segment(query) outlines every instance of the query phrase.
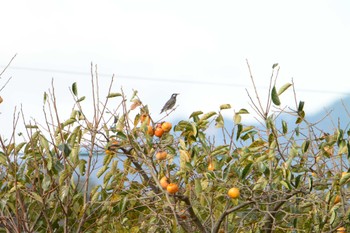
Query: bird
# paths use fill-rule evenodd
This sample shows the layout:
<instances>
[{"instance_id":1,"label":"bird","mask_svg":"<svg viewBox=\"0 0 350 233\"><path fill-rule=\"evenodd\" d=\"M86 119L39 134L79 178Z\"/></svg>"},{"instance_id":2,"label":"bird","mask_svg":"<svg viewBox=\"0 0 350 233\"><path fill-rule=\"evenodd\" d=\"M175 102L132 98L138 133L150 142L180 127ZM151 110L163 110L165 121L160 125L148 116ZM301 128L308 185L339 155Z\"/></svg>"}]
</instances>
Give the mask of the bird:
<instances>
[{"instance_id":1,"label":"bird","mask_svg":"<svg viewBox=\"0 0 350 233\"><path fill-rule=\"evenodd\" d=\"M170 99L166 102L160 113L160 114L164 112L165 111L169 110L173 108L176 102L176 98L178 94L179 96L179 93L175 93L173 94L172 94Z\"/></svg>"}]
</instances>

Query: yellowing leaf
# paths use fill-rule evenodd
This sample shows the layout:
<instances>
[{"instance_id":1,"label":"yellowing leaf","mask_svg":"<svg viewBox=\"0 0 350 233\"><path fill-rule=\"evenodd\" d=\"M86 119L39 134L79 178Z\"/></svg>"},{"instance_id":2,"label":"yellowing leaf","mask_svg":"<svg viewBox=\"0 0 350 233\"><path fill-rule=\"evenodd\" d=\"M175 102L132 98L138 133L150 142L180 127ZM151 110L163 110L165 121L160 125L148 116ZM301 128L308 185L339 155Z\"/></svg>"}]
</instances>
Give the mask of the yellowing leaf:
<instances>
[{"instance_id":1,"label":"yellowing leaf","mask_svg":"<svg viewBox=\"0 0 350 233\"><path fill-rule=\"evenodd\" d=\"M278 94L279 95L280 95L289 88L292 84L291 83L287 83L285 84L279 89Z\"/></svg>"},{"instance_id":2,"label":"yellowing leaf","mask_svg":"<svg viewBox=\"0 0 350 233\"><path fill-rule=\"evenodd\" d=\"M234 123L236 124L240 124L241 120L241 118L240 114L236 113L235 112L234 119Z\"/></svg>"},{"instance_id":3,"label":"yellowing leaf","mask_svg":"<svg viewBox=\"0 0 350 233\"><path fill-rule=\"evenodd\" d=\"M217 113L212 111L212 112L207 113L203 115L200 119L201 120L206 120L213 116L217 114Z\"/></svg>"},{"instance_id":4,"label":"yellowing leaf","mask_svg":"<svg viewBox=\"0 0 350 233\"><path fill-rule=\"evenodd\" d=\"M222 115L220 113L216 119L215 127L218 128L222 128L224 125L224 120Z\"/></svg>"},{"instance_id":5,"label":"yellowing leaf","mask_svg":"<svg viewBox=\"0 0 350 233\"><path fill-rule=\"evenodd\" d=\"M226 109L230 109L231 107L231 105L229 104L224 104L220 106L220 110Z\"/></svg>"},{"instance_id":6,"label":"yellowing leaf","mask_svg":"<svg viewBox=\"0 0 350 233\"><path fill-rule=\"evenodd\" d=\"M180 156L180 169L183 170L186 168L186 164L190 161L190 155L188 151L186 150L181 150L183 149L179 150Z\"/></svg>"}]
</instances>

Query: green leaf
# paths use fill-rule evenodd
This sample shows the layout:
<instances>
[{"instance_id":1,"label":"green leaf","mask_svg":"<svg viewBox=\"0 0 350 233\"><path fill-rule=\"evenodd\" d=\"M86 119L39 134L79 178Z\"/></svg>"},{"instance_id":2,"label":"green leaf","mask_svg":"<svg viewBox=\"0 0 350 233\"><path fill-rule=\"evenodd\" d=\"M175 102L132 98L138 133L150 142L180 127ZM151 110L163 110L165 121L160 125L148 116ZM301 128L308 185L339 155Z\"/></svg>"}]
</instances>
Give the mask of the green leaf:
<instances>
[{"instance_id":1,"label":"green leaf","mask_svg":"<svg viewBox=\"0 0 350 233\"><path fill-rule=\"evenodd\" d=\"M331 226L333 224L336 218L336 211L332 211L330 221L329 219Z\"/></svg>"},{"instance_id":2,"label":"green leaf","mask_svg":"<svg viewBox=\"0 0 350 233\"><path fill-rule=\"evenodd\" d=\"M245 141L249 139L253 139L254 141L254 135L258 132L256 131L250 131L240 137L241 139ZM242 132L243 134L243 131Z\"/></svg>"},{"instance_id":3,"label":"green leaf","mask_svg":"<svg viewBox=\"0 0 350 233\"><path fill-rule=\"evenodd\" d=\"M19 144L15 147L14 154L17 155L23 147L23 146L27 144L24 142L23 142Z\"/></svg>"},{"instance_id":4,"label":"green leaf","mask_svg":"<svg viewBox=\"0 0 350 233\"><path fill-rule=\"evenodd\" d=\"M69 194L70 186L66 185L62 187L61 186L60 193L60 198L63 202L65 199Z\"/></svg>"},{"instance_id":5,"label":"green leaf","mask_svg":"<svg viewBox=\"0 0 350 233\"><path fill-rule=\"evenodd\" d=\"M310 140L307 140L303 142L302 147L302 152L305 153L308 149L310 144Z\"/></svg>"},{"instance_id":6,"label":"green leaf","mask_svg":"<svg viewBox=\"0 0 350 233\"><path fill-rule=\"evenodd\" d=\"M259 150L264 147L265 147L265 143L266 143L265 141L261 139L257 139L257 140L250 144L249 147L250 150L255 150L253 151Z\"/></svg>"},{"instance_id":7,"label":"green leaf","mask_svg":"<svg viewBox=\"0 0 350 233\"><path fill-rule=\"evenodd\" d=\"M120 131L122 131L124 129L125 125L125 117L123 114L119 119L116 126L115 130Z\"/></svg>"},{"instance_id":8,"label":"green leaf","mask_svg":"<svg viewBox=\"0 0 350 233\"><path fill-rule=\"evenodd\" d=\"M311 192L313 187L313 179L310 175L308 178L309 191Z\"/></svg>"},{"instance_id":9,"label":"green leaf","mask_svg":"<svg viewBox=\"0 0 350 233\"><path fill-rule=\"evenodd\" d=\"M182 120L174 127L174 131L181 131L190 130L192 129L192 125L191 123L187 121Z\"/></svg>"},{"instance_id":10,"label":"green leaf","mask_svg":"<svg viewBox=\"0 0 350 233\"><path fill-rule=\"evenodd\" d=\"M44 97L43 98L44 102L43 100L44 104L45 104L47 100L47 94L48 93L44 92Z\"/></svg>"},{"instance_id":11,"label":"green leaf","mask_svg":"<svg viewBox=\"0 0 350 233\"><path fill-rule=\"evenodd\" d=\"M350 180L350 173L346 173L345 175L342 175L341 179L340 177L339 185L343 185L349 182Z\"/></svg>"},{"instance_id":12,"label":"green leaf","mask_svg":"<svg viewBox=\"0 0 350 233\"><path fill-rule=\"evenodd\" d=\"M286 134L288 131L288 126L286 121L282 120L282 128L283 134Z\"/></svg>"},{"instance_id":13,"label":"green leaf","mask_svg":"<svg viewBox=\"0 0 350 233\"><path fill-rule=\"evenodd\" d=\"M123 133L124 132L118 131L116 135L116 137L123 140L127 140L127 136Z\"/></svg>"},{"instance_id":14,"label":"green leaf","mask_svg":"<svg viewBox=\"0 0 350 233\"><path fill-rule=\"evenodd\" d=\"M75 120L77 119L71 118L69 119L64 122L62 123L64 124L62 124L64 128L66 126L72 124L77 121Z\"/></svg>"},{"instance_id":15,"label":"green leaf","mask_svg":"<svg viewBox=\"0 0 350 233\"><path fill-rule=\"evenodd\" d=\"M274 63L272 66L272 69L276 68L278 65L278 63Z\"/></svg>"},{"instance_id":16,"label":"green leaf","mask_svg":"<svg viewBox=\"0 0 350 233\"><path fill-rule=\"evenodd\" d=\"M42 187L44 191L48 191L50 187L51 183L51 179L50 176L46 175L43 177L42 183Z\"/></svg>"},{"instance_id":17,"label":"green leaf","mask_svg":"<svg viewBox=\"0 0 350 233\"><path fill-rule=\"evenodd\" d=\"M7 158L4 154L0 152L0 164L4 165L5 167L7 164Z\"/></svg>"},{"instance_id":18,"label":"green leaf","mask_svg":"<svg viewBox=\"0 0 350 233\"><path fill-rule=\"evenodd\" d=\"M298 175L295 179L295 188L298 188L302 177L302 175Z\"/></svg>"},{"instance_id":19,"label":"green leaf","mask_svg":"<svg viewBox=\"0 0 350 233\"><path fill-rule=\"evenodd\" d=\"M109 93L107 97L108 98L112 98L122 96L122 94L118 93ZM136 91L136 93L137 93L137 92Z\"/></svg>"},{"instance_id":20,"label":"green leaf","mask_svg":"<svg viewBox=\"0 0 350 233\"><path fill-rule=\"evenodd\" d=\"M298 107L298 112L299 112L303 111L304 103L306 102L300 101Z\"/></svg>"},{"instance_id":21,"label":"green leaf","mask_svg":"<svg viewBox=\"0 0 350 233\"><path fill-rule=\"evenodd\" d=\"M98 171L96 175L98 179L104 172L105 174L105 171L110 167L106 166L109 164L105 165Z\"/></svg>"},{"instance_id":22,"label":"green leaf","mask_svg":"<svg viewBox=\"0 0 350 233\"><path fill-rule=\"evenodd\" d=\"M195 192L197 197L199 197L202 192L202 190L201 179L195 179Z\"/></svg>"},{"instance_id":23,"label":"green leaf","mask_svg":"<svg viewBox=\"0 0 350 233\"><path fill-rule=\"evenodd\" d=\"M69 174L68 170L64 170L60 172L59 179L59 186L62 186L64 182L69 175Z\"/></svg>"},{"instance_id":24,"label":"green leaf","mask_svg":"<svg viewBox=\"0 0 350 233\"><path fill-rule=\"evenodd\" d=\"M79 169L80 175L83 175L81 176L85 175L85 169L86 171L85 167L86 161L85 159L81 159L80 161L79 159Z\"/></svg>"},{"instance_id":25,"label":"green leaf","mask_svg":"<svg viewBox=\"0 0 350 233\"><path fill-rule=\"evenodd\" d=\"M283 180L279 182L283 185L283 186L289 190L293 189L292 188L290 184Z\"/></svg>"},{"instance_id":26,"label":"green leaf","mask_svg":"<svg viewBox=\"0 0 350 233\"><path fill-rule=\"evenodd\" d=\"M26 128L31 129L36 129L39 127L36 125L25 125Z\"/></svg>"},{"instance_id":27,"label":"green leaf","mask_svg":"<svg viewBox=\"0 0 350 233\"><path fill-rule=\"evenodd\" d=\"M79 156L80 148L78 144L75 144L70 154L70 156L72 160L72 162L74 165L75 167L79 162Z\"/></svg>"},{"instance_id":28,"label":"green leaf","mask_svg":"<svg viewBox=\"0 0 350 233\"><path fill-rule=\"evenodd\" d=\"M49 145L48 141L44 136L40 135L39 134L40 143L44 150L45 149L47 153L50 149L49 150Z\"/></svg>"},{"instance_id":29,"label":"green leaf","mask_svg":"<svg viewBox=\"0 0 350 233\"><path fill-rule=\"evenodd\" d=\"M72 91L75 96L79 95L78 94L77 88L77 84L75 81L72 85Z\"/></svg>"},{"instance_id":30,"label":"green leaf","mask_svg":"<svg viewBox=\"0 0 350 233\"><path fill-rule=\"evenodd\" d=\"M211 152L211 156L222 155L227 153L229 146L227 145L222 145L217 147Z\"/></svg>"},{"instance_id":31,"label":"green leaf","mask_svg":"<svg viewBox=\"0 0 350 233\"><path fill-rule=\"evenodd\" d=\"M197 112L193 112L190 116L189 118L192 118L200 115L204 113L201 111L195 111Z\"/></svg>"},{"instance_id":32,"label":"green leaf","mask_svg":"<svg viewBox=\"0 0 350 233\"><path fill-rule=\"evenodd\" d=\"M96 192L92 195L91 199L91 203L97 202L96 201L100 195L102 193L100 192Z\"/></svg>"},{"instance_id":33,"label":"green leaf","mask_svg":"<svg viewBox=\"0 0 350 233\"><path fill-rule=\"evenodd\" d=\"M125 210L126 206L128 202L128 197L126 197L128 196L124 197L123 201L121 202L121 206L120 211L122 214Z\"/></svg>"},{"instance_id":34,"label":"green leaf","mask_svg":"<svg viewBox=\"0 0 350 233\"><path fill-rule=\"evenodd\" d=\"M65 144L60 144L58 147L59 150L63 152L65 157L66 157L71 153L71 149L68 144L64 143Z\"/></svg>"},{"instance_id":35,"label":"green leaf","mask_svg":"<svg viewBox=\"0 0 350 233\"><path fill-rule=\"evenodd\" d=\"M300 124L303 120L305 116L305 112L303 111L299 111L301 112L298 112L299 117L297 119L295 123L298 124Z\"/></svg>"},{"instance_id":36,"label":"green leaf","mask_svg":"<svg viewBox=\"0 0 350 233\"><path fill-rule=\"evenodd\" d=\"M274 86L271 93L271 97L272 101L275 105L279 106L281 103L276 90L276 87Z\"/></svg>"},{"instance_id":37,"label":"green leaf","mask_svg":"<svg viewBox=\"0 0 350 233\"><path fill-rule=\"evenodd\" d=\"M220 110L226 109L230 109L231 107L231 105L229 104L224 104L220 106Z\"/></svg>"},{"instance_id":38,"label":"green leaf","mask_svg":"<svg viewBox=\"0 0 350 233\"><path fill-rule=\"evenodd\" d=\"M226 166L224 170L223 169L222 178L226 183L229 174L230 172L230 166Z\"/></svg>"},{"instance_id":39,"label":"green leaf","mask_svg":"<svg viewBox=\"0 0 350 233\"><path fill-rule=\"evenodd\" d=\"M292 85L291 83L287 83L285 84L280 88L278 92L278 96L279 96L285 91Z\"/></svg>"},{"instance_id":40,"label":"green leaf","mask_svg":"<svg viewBox=\"0 0 350 233\"><path fill-rule=\"evenodd\" d=\"M52 168L52 160L53 162L52 154L51 150L48 154L47 152L47 168L50 172Z\"/></svg>"},{"instance_id":41,"label":"green leaf","mask_svg":"<svg viewBox=\"0 0 350 233\"><path fill-rule=\"evenodd\" d=\"M197 136L197 131L198 133L197 127L195 123L191 123L193 135L196 136Z\"/></svg>"},{"instance_id":42,"label":"green leaf","mask_svg":"<svg viewBox=\"0 0 350 233\"><path fill-rule=\"evenodd\" d=\"M236 140L238 140L241 134L243 128L242 124L237 124L237 131Z\"/></svg>"},{"instance_id":43,"label":"green leaf","mask_svg":"<svg viewBox=\"0 0 350 233\"><path fill-rule=\"evenodd\" d=\"M248 127L244 127L241 132L242 133L247 132L255 128L254 126L246 126Z\"/></svg>"},{"instance_id":44,"label":"green leaf","mask_svg":"<svg viewBox=\"0 0 350 233\"><path fill-rule=\"evenodd\" d=\"M251 169L253 163L248 163L243 170L241 174L241 179L245 179L246 177L249 173Z\"/></svg>"},{"instance_id":45,"label":"green leaf","mask_svg":"<svg viewBox=\"0 0 350 233\"><path fill-rule=\"evenodd\" d=\"M81 101L85 100L86 97L84 96L80 98L76 101L78 102L82 102Z\"/></svg>"},{"instance_id":46,"label":"green leaf","mask_svg":"<svg viewBox=\"0 0 350 233\"><path fill-rule=\"evenodd\" d=\"M30 192L29 195L34 199L42 204L43 202L43 200L41 196L40 196L35 192Z\"/></svg>"},{"instance_id":47,"label":"green leaf","mask_svg":"<svg viewBox=\"0 0 350 233\"><path fill-rule=\"evenodd\" d=\"M266 180L260 183L257 183L255 186L254 184L253 191L258 190L264 190L268 183Z\"/></svg>"},{"instance_id":48,"label":"green leaf","mask_svg":"<svg viewBox=\"0 0 350 233\"><path fill-rule=\"evenodd\" d=\"M103 159L103 165L109 165L109 164L113 157L113 154L111 153L107 154L106 154Z\"/></svg>"},{"instance_id":49,"label":"green leaf","mask_svg":"<svg viewBox=\"0 0 350 233\"><path fill-rule=\"evenodd\" d=\"M239 114L249 114L248 110L247 110L243 108L241 109L236 113Z\"/></svg>"}]
</instances>

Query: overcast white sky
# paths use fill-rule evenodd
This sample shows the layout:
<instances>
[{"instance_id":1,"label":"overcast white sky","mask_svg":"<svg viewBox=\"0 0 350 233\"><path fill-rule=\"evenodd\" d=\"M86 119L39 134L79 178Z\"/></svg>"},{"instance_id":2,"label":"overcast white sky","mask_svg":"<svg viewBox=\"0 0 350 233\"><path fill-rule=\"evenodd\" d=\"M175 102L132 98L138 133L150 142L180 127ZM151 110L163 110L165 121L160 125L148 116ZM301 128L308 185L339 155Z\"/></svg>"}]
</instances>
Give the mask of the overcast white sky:
<instances>
[{"instance_id":1,"label":"overcast white sky","mask_svg":"<svg viewBox=\"0 0 350 233\"><path fill-rule=\"evenodd\" d=\"M298 99L306 101L306 109L314 113L339 98L344 98L350 89L350 71L349 67L350 55L350 2L346 0L330 1L319 0L299 1L262 0L232 1L181 1L146 1L142 0L136 1L14 1L1 2L0 26L1 30L0 47L0 66L5 66L12 56L17 53L16 59L0 81L0 86L7 77L12 76L12 80L0 94L4 100L0 107L2 127L12 116L14 106L22 104L26 114L36 118L41 117L43 92L48 90L53 77L60 103L67 108L62 110L62 117L68 117L72 103L68 89L73 82L77 82L81 94L88 95L90 62L98 65L102 81L108 82L112 74L116 74L115 92L121 87L128 93L133 89L137 89L144 102L149 104L153 115L157 115L165 102L173 92L180 93L178 100L179 107L173 117L189 116L192 111L201 110L217 110L220 104L230 103L235 110L248 106L248 98L244 88L251 86L245 59L249 60L257 83L264 95L270 77L272 64L278 62L281 67L278 85L290 82L293 77L297 89ZM291 91L282 98L282 103L293 103Z\"/></svg>"}]
</instances>

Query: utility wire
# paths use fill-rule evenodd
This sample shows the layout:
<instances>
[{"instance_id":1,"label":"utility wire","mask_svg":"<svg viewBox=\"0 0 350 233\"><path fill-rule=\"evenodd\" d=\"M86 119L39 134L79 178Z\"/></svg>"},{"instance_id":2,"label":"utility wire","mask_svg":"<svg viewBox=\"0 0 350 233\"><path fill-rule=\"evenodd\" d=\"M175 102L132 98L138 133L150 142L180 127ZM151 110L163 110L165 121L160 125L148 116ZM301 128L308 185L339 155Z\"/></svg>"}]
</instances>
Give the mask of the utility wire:
<instances>
[{"instance_id":1,"label":"utility wire","mask_svg":"<svg viewBox=\"0 0 350 233\"><path fill-rule=\"evenodd\" d=\"M177 79L166 79L140 76L124 75L116 75L117 79L118 78L133 80L155 81L165 82L178 83L198 84L209 85L227 86L240 87L250 87L247 85L239 84L225 83L202 81L185 80ZM34 68L26 67L15 67L13 66L8 68L9 69L20 70L24 70L40 72L57 73L67 74L74 75L91 75L91 74L87 72L71 71L62 70L50 69ZM109 77L113 76L111 74L99 73L98 75L101 77Z\"/></svg>"},{"instance_id":2,"label":"utility wire","mask_svg":"<svg viewBox=\"0 0 350 233\"><path fill-rule=\"evenodd\" d=\"M169 79L149 77L138 76L124 75L117 75L116 77L118 78L132 80L155 81L160 82L181 83L207 85L223 86L238 87L249 88L250 86L248 85L231 83L219 82L198 81L178 79ZM9 69L20 70L24 70L36 72L59 73L63 74L76 75L92 75L87 72L71 71L65 70L49 69L37 68L27 67L11 66L7 68ZM296 88L297 91L303 92L316 93L328 94L349 95L349 92L345 92L326 90L320 90L300 88ZM111 74L99 73L99 77L111 77ZM269 87L264 86L265 87L258 87L266 89ZM1 68L6 66L0 66Z\"/></svg>"}]
</instances>

